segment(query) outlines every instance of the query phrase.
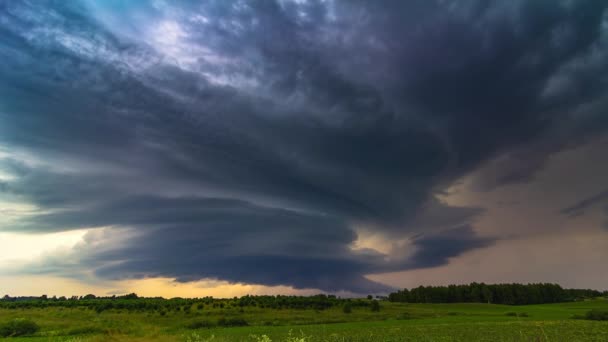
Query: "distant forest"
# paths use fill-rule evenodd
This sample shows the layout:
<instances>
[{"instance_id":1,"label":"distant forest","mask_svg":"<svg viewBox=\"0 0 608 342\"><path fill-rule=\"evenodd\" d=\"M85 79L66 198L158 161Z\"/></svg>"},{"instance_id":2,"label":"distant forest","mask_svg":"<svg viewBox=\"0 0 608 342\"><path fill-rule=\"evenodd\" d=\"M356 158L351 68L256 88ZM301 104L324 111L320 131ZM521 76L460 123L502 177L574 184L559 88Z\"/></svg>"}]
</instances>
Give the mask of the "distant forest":
<instances>
[{"instance_id":1,"label":"distant forest","mask_svg":"<svg viewBox=\"0 0 608 342\"><path fill-rule=\"evenodd\" d=\"M596 290L586 289L564 289L560 285L547 283L525 284L495 284L489 285L482 283L472 283L467 285L429 286L421 286L410 290L405 289L389 294L388 300L394 302L423 303L459 303L463 302L517 305L552 303L575 301L604 296L608 297L608 291L601 292Z\"/></svg>"},{"instance_id":2,"label":"distant forest","mask_svg":"<svg viewBox=\"0 0 608 342\"><path fill-rule=\"evenodd\" d=\"M45 295L37 297L13 297L6 295L0 299L0 308L19 309L52 307L83 308L94 310L100 313L107 310L152 311L164 315L170 312L187 312L214 309L225 309L240 310L246 307L254 307L274 309L306 309L323 310L335 307L351 308L362 307L375 311L379 310L379 301L386 300L394 302L421 303L446 303L469 302L517 305L575 301L604 296L608 297L608 291L601 292L596 290L580 289L564 289L556 284L504 284L488 285L481 283L472 283L467 285L433 286L422 286L410 290L406 289L392 293L387 297L369 295L365 298L341 298L334 295L294 296L279 295L275 296L248 296L220 299L211 297L195 298L177 298L165 299L161 297L148 298L140 297L133 293L128 295L100 297L90 294L84 296L60 297L49 297Z\"/></svg>"}]
</instances>

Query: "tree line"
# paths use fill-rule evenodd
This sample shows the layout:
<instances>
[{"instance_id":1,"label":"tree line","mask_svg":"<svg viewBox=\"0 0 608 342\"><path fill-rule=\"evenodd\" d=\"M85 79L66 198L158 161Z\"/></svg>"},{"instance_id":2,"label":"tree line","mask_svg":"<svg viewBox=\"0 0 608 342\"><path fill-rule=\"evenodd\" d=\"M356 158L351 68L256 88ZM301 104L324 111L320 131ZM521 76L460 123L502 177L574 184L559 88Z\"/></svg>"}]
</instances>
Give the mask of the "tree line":
<instances>
[{"instance_id":1,"label":"tree line","mask_svg":"<svg viewBox=\"0 0 608 342\"><path fill-rule=\"evenodd\" d=\"M19 309L54 307L60 307L73 308L82 307L97 311L99 313L109 310L146 311L156 311L163 315L172 312L190 313L196 311L214 309L241 310L246 307L253 307L275 309L305 309L324 310L334 307L341 307L347 304L352 308L357 307L363 307L376 308L377 301L371 298L365 299L340 298L333 295L322 294L311 296L287 296L283 295L271 296L248 296L229 298L215 298L211 297L195 298L177 298L165 299L161 297L147 298L138 296L133 293L128 295L118 296L98 297L92 294L84 296L60 297L49 297L45 295L38 297L12 297L7 295L0 299L0 308Z\"/></svg>"},{"instance_id":2,"label":"tree line","mask_svg":"<svg viewBox=\"0 0 608 342\"><path fill-rule=\"evenodd\" d=\"M0 299L0 308L17 309L56 307L76 308L81 307L101 312L109 310L146 311L156 311L162 315L171 312L182 312L187 314L193 311L213 309L229 309L239 311L247 307L253 307L275 309L305 309L324 310L335 307L346 307L346 311L359 307L376 308L378 302L370 295L365 298L341 298L334 295L294 296L279 295L275 296L248 296L229 298L215 298L211 297L193 298L184 298L140 297L134 293L125 295L100 297L90 294L84 296L60 297L49 297L45 295L37 297L13 297L6 295ZM467 285L429 286L421 286L410 290L404 289L392 293L387 297L375 297L395 302L422 303L446 303L469 302L517 305L550 303L574 301L603 296L608 297L608 291L603 292L587 289L564 289L560 285L547 283L529 284L496 284L472 283Z\"/></svg>"},{"instance_id":3,"label":"tree line","mask_svg":"<svg viewBox=\"0 0 608 342\"><path fill-rule=\"evenodd\" d=\"M604 296L608 298L608 291L601 292L596 290L586 289L564 289L559 284L544 283L522 284L515 283L507 284L496 284L472 283L467 285L429 286L420 286L411 290L405 289L389 294L388 299L393 302L424 303L455 303L464 302L518 305L551 303L575 301Z\"/></svg>"}]
</instances>

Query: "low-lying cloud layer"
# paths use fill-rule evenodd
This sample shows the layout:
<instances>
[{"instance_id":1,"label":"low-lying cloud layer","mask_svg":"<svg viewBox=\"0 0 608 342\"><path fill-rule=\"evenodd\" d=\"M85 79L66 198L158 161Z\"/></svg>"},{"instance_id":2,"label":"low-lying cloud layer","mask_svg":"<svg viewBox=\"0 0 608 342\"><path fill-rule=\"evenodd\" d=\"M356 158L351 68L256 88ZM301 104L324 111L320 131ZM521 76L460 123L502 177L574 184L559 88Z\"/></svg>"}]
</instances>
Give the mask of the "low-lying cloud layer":
<instances>
[{"instance_id":1,"label":"low-lying cloud layer","mask_svg":"<svg viewBox=\"0 0 608 342\"><path fill-rule=\"evenodd\" d=\"M485 208L449 205L439 199L452 184L475 171L474 190L489 191L505 185L530 182L552 154L604 135L607 127L608 5L605 1L291 1L125 2L84 0L80 1L0 2L0 175L0 201L32 205L36 209L8 218L0 227L4 231L36 233L92 228L86 239L62 261L50 258L32 270L76 276L85 269L104 279L163 277L183 282L212 278L234 282L363 293L388 291L390 287L367 279L364 275L439 266L468 251L489 246L502 238L478 235L474 224ZM387 253L369 248L355 248L360 228L396 241L409 241ZM572 216L587 206L584 201L562 212Z\"/></svg>"}]
</instances>

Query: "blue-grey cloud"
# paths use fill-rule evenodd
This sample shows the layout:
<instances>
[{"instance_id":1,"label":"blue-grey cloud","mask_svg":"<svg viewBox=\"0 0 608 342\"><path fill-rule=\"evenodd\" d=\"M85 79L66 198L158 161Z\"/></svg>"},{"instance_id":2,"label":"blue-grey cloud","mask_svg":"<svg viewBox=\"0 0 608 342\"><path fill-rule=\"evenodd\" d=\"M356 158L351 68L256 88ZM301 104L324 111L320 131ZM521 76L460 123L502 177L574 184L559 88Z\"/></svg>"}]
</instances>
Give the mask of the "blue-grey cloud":
<instances>
[{"instance_id":1,"label":"blue-grey cloud","mask_svg":"<svg viewBox=\"0 0 608 342\"><path fill-rule=\"evenodd\" d=\"M416 251L412 257L387 260L385 255L371 249L350 249L350 245L355 242L356 234L343 222L331 217L299 213L288 210L261 207L237 200L190 198L131 198L104 209L96 209L91 212L65 213L38 217L29 224L43 225L50 222L63 226L115 226L101 231L88 234L83 243L79 244L71 254L28 266L28 273L52 273L85 278L73 268L74 263L102 278L117 279L137 279L149 277L171 277L180 282L194 281L203 278L221 279L231 282L259 283L269 285L288 285L298 288L315 288L327 291L350 291L358 293L385 292L392 288L362 277L366 274L432 267L444 264L450 259L472 249L486 247L493 243L494 239L478 237L469 225L428 234L419 234L411 240ZM120 228L120 223L138 229Z\"/></svg>"},{"instance_id":2,"label":"blue-grey cloud","mask_svg":"<svg viewBox=\"0 0 608 342\"><path fill-rule=\"evenodd\" d=\"M471 225L484 209L456 207L439 202L435 196L461 177L483 166L485 171L476 184L483 190L531 179L551 154L606 132L606 84L593 75L608 72L607 55L606 7L605 1L508 1L284 1L134 2L94 1L0 2L0 95L0 145L15 155L1 160L0 166L14 178L0 181L0 196L36 205L40 212L23 217L0 229L32 233L87 228L134 232L120 247L109 248L119 237L111 233L88 252L81 248L82 267L94 267L100 277L171 276L183 281L211 277L230 281L365 292L387 288L363 278L365 274L441 265L464 252L489 245L491 240L476 236ZM360 224L392 238L410 238L418 249L411 260L385 261L382 253L350 249L356 238L353 226Z\"/></svg>"},{"instance_id":3,"label":"blue-grey cloud","mask_svg":"<svg viewBox=\"0 0 608 342\"><path fill-rule=\"evenodd\" d=\"M422 268L433 267L443 265L447 262L449 258L458 256L465 251L489 246L494 242L493 239L476 237L472 227L465 225L442 232L414 237L412 241L414 246L418 248L410 259L411 268Z\"/></svg>"}]
</instances>

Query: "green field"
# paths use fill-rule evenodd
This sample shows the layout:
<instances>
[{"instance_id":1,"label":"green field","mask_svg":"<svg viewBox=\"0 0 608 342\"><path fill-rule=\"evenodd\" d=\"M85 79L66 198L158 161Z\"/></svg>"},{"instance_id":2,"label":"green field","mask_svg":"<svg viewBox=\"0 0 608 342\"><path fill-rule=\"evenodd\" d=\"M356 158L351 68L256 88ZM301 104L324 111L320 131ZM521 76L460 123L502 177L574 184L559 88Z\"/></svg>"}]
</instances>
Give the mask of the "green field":
<instances>
[{"instance_id":1,"label":"green field","mask_svg":"<svg viewBox=\"0 0 608 342\"><path fill-rule=\"evenodd\" d=\"M593 309L608 310L608 301L599 299L580 302L519 306L484 304L414 304L382 302L380 312L372 312L369 308L354 307L351 313L344 313L341 308L336 307L321 311L309 309L229 308L194 308L189 312L180 311L161 314L154 312L128 312L124 310L110 310L99 313L81 307L71 308L61 307L14 309L0 309L0 323L19 318L31 319L40 326L40 330L30 337L7 337L7 341L235 341L290 341L294 342L311 341L608 341L608 321L591 321L575 318ZM211 323L215 324L221 319L237 318L245 321L249 326L237 327L203 327Z\"/></svg>"}]
</instances>

